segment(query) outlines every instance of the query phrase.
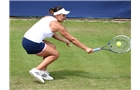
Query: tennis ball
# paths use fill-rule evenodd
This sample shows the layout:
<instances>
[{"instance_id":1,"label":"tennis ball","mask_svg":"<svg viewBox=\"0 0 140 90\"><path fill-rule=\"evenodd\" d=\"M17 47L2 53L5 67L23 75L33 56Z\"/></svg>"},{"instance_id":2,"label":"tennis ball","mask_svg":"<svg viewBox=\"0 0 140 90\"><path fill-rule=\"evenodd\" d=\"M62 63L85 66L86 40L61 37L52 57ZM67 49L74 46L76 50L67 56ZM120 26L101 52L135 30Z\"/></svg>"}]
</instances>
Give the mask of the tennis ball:
<instances>
[{"instance_id":1,"label":"tennis ball","mask_svg":"<svg viewBox=\"0 0 140 90\"><path fill-rule=\"evenodd\" d=\"M121 46L121 42L119 40L116 44L116 46L120 47Z\"/></svg>"}]
</instances>

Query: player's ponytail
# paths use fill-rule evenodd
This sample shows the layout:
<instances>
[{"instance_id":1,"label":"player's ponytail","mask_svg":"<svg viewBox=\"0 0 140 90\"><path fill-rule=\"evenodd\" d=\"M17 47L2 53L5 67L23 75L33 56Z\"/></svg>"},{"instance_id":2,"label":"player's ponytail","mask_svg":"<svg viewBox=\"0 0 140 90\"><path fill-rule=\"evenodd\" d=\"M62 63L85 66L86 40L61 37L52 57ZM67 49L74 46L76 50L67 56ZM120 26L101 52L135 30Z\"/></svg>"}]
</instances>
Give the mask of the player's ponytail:
<instances>
[{"instance_id":1,"label":"player's ponytail","mask_svg":"<svg viewBox=\"0 0 140 90\"><path fill-rule=\"evenodd\" d=\"M55 9L51 8L50 7L49 12L52 16L54 12L54 10Z\"/></svg>"}]
</instances>

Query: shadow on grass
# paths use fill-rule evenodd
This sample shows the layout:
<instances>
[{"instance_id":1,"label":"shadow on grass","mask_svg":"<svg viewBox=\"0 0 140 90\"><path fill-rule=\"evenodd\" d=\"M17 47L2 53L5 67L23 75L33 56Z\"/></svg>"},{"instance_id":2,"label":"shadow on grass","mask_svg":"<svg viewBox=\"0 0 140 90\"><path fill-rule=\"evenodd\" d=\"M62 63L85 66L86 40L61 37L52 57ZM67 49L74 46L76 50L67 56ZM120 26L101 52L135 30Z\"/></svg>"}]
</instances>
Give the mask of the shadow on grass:
<instances>
[{"instance_id":1,"label":"shadow on grass","mask_svg":"<svg viewBox=\"0 0 140 90\"><path fill-rule=\"evenodd\" d=\"M68 77L75 77L73 76L78 77L91 78L95 78L90 76L92 75L88 72L77 70L62 70L60 71L54 71L50 72L50 75L54 77L56 80L59 79L64 79Z\"/></svg>"},{"instance_id":2,"label":"shadow on grass","mask_svg":"<svg viewBox=\"0 0 140 90\"><path fill-rule=\"evenodd\" d=\"M95 73L92 73L79 70L62 70L58 71L54 71L50 72L50 74L53 78L54 77L55 80L61 79L65 79L69 77L80 77L92 79L129 79L132 77L128 74L123 74L125 75L117 74L111 74L97 73L99 74Z\"/></svg>"}]
</instances>

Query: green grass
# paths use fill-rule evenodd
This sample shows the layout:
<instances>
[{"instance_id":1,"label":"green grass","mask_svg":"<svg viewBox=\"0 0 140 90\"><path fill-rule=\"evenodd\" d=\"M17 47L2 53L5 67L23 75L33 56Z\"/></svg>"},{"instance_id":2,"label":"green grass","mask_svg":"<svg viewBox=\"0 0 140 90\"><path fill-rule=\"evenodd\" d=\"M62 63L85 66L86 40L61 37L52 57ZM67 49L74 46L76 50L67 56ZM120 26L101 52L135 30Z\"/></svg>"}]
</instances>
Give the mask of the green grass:
<instances>
[{"instance_id":1,"label":"green grass","mask_svg":"<svg viewBox=\"0 0 140 90\"><path fill-rule=\"evenodd\" d=\"M127 53L118 55L107 51L101 51L96 53L90 54L89 54L73 45L73 47L68 47L63 43L53 39L47 39L56 45L58 50L60 54L60 58L50 65L49 64L48 70L53 78L54 76L54 81L45 81L45 84L41 84L36 81L33 77L29 75L28 71L34 67L36 67L42 60L42 58L34 55L28 55L22 47L21 41L24 34L37 20L22 20L18 19L20 20L10 20L10 90L130 90L131 88L131 50ZM67 21L62 24L67 28L67 29L71 35L72 35L78 39L83 43L88 46L92 48L94 48L102 46L107 43L110 39L117 35L122 34L124 34L130 37L131 35L131 23L129 22L118 23L112 22L104 22L100 21L96 22L82 21L84 22L68 21Z\"/></svg>"}]
</instances>

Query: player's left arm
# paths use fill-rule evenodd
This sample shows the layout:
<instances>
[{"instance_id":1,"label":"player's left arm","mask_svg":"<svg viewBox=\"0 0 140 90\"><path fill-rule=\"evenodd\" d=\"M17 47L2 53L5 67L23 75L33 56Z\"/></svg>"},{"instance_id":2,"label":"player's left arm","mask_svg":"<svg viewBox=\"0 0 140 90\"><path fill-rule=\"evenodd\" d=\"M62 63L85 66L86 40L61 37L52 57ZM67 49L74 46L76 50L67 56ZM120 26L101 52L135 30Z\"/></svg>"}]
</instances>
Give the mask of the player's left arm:
<instances>
[{"instance_id":1,"label":"player's left arm","mask_svg":"<svg viewBox=\"0 0 140 90\"><path fill-rule=\"evenodd\" d=\"M71 42L67 39L62 37L56 33L53 35L53 39L54 38L62 42L64 42L68 45L66 46L71 46L70 43Z\"/></svg>"}]
</instances>

